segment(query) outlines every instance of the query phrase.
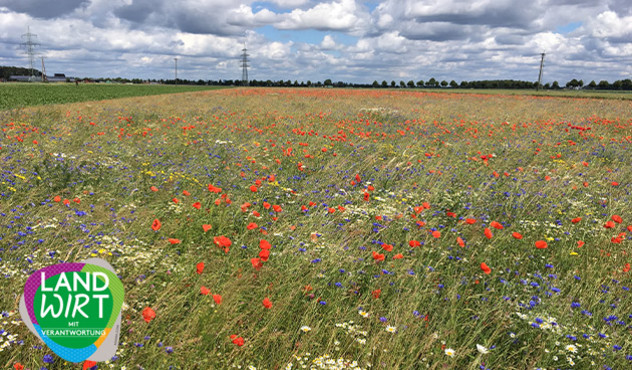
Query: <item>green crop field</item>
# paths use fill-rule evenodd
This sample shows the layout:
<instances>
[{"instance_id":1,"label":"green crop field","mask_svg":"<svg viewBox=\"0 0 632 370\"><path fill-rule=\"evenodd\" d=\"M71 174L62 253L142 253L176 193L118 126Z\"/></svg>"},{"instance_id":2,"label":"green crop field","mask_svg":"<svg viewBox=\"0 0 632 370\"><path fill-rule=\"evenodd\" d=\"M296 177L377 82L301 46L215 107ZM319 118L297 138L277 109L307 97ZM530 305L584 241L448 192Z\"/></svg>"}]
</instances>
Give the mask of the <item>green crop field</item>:
<instances>
[{"instance_id":1,"label":"green crop field","mask_svg":"<svg viewBox=\"0 0 632 370\"><path fill-rule=\"evenodd\" d=\"M88 101L112 99L127 97L166 94L183 92L200 91L219 88L220 87L200 86L149 85L102 84L87 84L81 83L77 86L73 83L64 84L60 83L51 84L35 83L2 83L0 87L0 111L9 109L40 105L58 104Z\"/></svg>"},{"instance_id":2,"label":"green crop field","mask_svg":"<svg viewBox=\"0 0 632 370\"><path fill-rule=\"evenodd\" d=\"M632 367L632 298L631 294L632 232L632 100L381 90L237 88L19 109L0 113L0 368L81 369L83 364L68 364L40 342L23 324L16 308L26 280L36 269L98 256L110 262L126 288L117 356L96 366L100 369L348 368L395 369L624 369ZM92 86L46 87L64 93L45 102L68 101L63 96ZM112 86L114 95L124 90L146 87Z\"/></svg>"}]
</instances>

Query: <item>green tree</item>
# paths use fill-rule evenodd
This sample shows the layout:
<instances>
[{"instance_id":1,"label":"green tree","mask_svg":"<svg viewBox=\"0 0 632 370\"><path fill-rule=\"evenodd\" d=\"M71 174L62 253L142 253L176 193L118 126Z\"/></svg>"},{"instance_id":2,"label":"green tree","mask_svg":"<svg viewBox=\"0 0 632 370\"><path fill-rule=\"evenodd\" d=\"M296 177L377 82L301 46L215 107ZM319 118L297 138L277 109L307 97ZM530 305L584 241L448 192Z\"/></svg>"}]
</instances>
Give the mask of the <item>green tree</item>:
<instances>
[{"instance_id":1,"label":"green tree","mask_svg":"<svg viewBox=\"0 0 632 370\"><path fill-rule=\"evenodd\" d=\"M381 85L383 88L387 88L388 86L388 84L386 80L383 80L381 84Z\"/></svg>"},{"instance_id":2,"label":"green tree","mask_svg":"<svg viewBox=\"0 0 632 370\"><path fill-rule=\"evenodd\" d=\"M597 88L597 84L593 79L588 85L588 87L592 89L596 89Z\"/></svg>"},{"instance_id":3,"label":"green tree","mask_svg":"<svg viewBox=\"0 0 632 370\"><path fill-rule=\"evenodd\" d=\"M448 86L448 82L444 80L442 80L440 84L441 84L441 86L445 88L446 87Z\"/></svg>"},{"instance_id":4,"label":"green tree","mask_svg":"<svg viewBox=\"0 0 632 370\"><path fill-rule=\"evenodd\" d=\"M418 88L419 86L420 88L424 86L424 81L422 80L420 80L416 83Z\"/></svg>"},{"instance_id":5,"label":"green tree","mask_svg":"<svg viewBox=\"0 0 632 370\"><path fill-rule=\"evenodd\" d=\"M400 86L401 88L405 88L406 86L405 82L401 80L400 81Z\"/></svg>"},{"instance_id":6,"label":"green tree","mask_svg":"<svg viewBox=\"0 0 632 370\"><path fill-rule=\"evenodd\" d=\"M374 80L372 84L373 89L374 88L378 88L379 86L379 82L378 84L377 80Z\"/></svg>"},{"instance_id":7,"label":"green tree","mask_svg":"<svg viewBox=\"0 0 632 370\"><path fill-rule=\"evenodd\" d=\"M457 88L458 86L458 85L455 80L451 80L449 84L451 88Z\"/></svg>"},{"instance_id":8,"label":"green tree","mask_svg":"<svg viewBox=\"0 0 632 370\"><path fill-rule=\"evenodd\" d=\"M560 89L560 87L558 81L554 81L552 84L551 88L556 90Z\"/></svg>"},{"instance_id":9,"label":"green tree","mask_svg":"<svg viewBox=\"0 0 632 370\"><path fill-rule=\"evenodd\" d=\"M410 88L414 88L415 86L415 84L413 80L409 80L407 84L408 87Z\"/></svg>"},{"instance_id":10,"label":"green tree","mask_svg":"<svg viewBox=\"0 0 632 370\"><path fill-rule=\"evenodd\" d=\"M332 83L331 79L327 79L324 81L324 85L327 86L331 86L332 84Z\"/></svg>"},{"instance_id":11,"label":"green tree","mask_svg":"<svg viewBox=\"0 0 632 370\"><path fill-rule=\"evenodd\" d=\"M392 88L396 87L396 83L393 79L391 82L391 87L394 87Z\"/></svg>"}]
</instances>

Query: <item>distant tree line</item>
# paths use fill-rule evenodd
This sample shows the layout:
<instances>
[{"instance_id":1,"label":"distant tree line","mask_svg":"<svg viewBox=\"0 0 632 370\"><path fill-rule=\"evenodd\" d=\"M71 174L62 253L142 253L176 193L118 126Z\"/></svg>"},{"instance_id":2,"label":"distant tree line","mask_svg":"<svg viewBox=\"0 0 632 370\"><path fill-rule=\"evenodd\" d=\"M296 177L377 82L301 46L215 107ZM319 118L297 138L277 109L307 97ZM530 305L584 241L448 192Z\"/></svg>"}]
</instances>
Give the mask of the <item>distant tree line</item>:
<instances>
[{"instance_id":1,"label":"distant tree line","mask_svg":"<svg viewBox=\"0 0 632 370\"><path fill-rule=\"evenodd\" d=\"M27 68L8 66L0 66L0 79L8 80L10 76L31 76L31 69ZM41 72L35 68L33 71L34 76L41 76Z\"/></svg>"},{"instance_id":2,"label":"distant tree line","mask_svg":"<svg viewBox=\"0 0 632 370\"><path fill-rule=\"evenodd\" d=\"M313 82L309 80L305 81L289 80L250 80L247 86L272 87L320 87L353 88L441 88L464 89L536 89L538 82L514 80L485 80L463 81L457 83L454 79L449 82L445 80L440 81L433 78L426 81L422 80L416 81L410 80L406 82L402 80L398 82L393 80L389 82L385 80L379 82L375 80L372 84L352 83L340 81L334 82L330 79ZM240 86L244 83L240 80L216 80L158 79L130 79L118 77L114 78L77 78L81 81L101 82L108 81L119 83L131 83L136 84L147 83L193 85ZM632 90L632 79L618 80L612 83L602 80L598 82L592 81L585 86L583 80L572 79L566 83L563 88L557 81L545 84L540 88L548 90L556 90L564 88L571 89L612 90ZM7 81L11 75L30 75L31 72L29 68L0 66L0 79ZM34 76L41 76L41 71L34 69ZM66 81L71 82L70 77Z\"/></svg>"}]
</instances>

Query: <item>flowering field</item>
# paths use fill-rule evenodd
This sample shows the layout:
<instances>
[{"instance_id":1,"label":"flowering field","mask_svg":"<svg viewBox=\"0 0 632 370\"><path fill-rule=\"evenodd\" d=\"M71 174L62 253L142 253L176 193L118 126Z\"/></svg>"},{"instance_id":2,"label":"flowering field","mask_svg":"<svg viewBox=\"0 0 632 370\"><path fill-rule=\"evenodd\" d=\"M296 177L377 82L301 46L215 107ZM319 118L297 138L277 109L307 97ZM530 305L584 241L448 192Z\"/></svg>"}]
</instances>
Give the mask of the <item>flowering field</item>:
<instances>
[{"instance_id":1,"label":"flowering field","mask_svg":"<svg viewBox=\"0 0 632 370\"><path fill-rule=\"evenodd\" d=\"M115 358L97 368L157 369L282 368L434 368L441 369L624 368L632 367L631 242L632 237L631 184L632 101L363 90L241 88L58 106L0 113L0 312L0 367L22 369L82 368L81 364L70 366L37 341L20 320L16 305L29 273L51 264L97 256L108 260L120 275L126 290L119 350Z\"/></svg>"}]
</instances>

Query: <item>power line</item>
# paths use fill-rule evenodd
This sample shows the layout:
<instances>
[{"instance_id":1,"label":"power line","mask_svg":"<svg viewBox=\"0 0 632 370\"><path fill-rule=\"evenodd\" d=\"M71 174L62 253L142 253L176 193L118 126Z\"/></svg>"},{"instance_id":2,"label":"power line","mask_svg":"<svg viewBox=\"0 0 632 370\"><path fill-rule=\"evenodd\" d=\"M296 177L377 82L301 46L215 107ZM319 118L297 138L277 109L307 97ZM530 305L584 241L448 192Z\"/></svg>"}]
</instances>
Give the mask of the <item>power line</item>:
<instances>
[{"instance_id":1,"label":"power line","mask_svg":"<svg viewBox=\"0 0 632 370\"><path fill-rule=\"evenodd\" d=\"M247 51L246 44L244 41L244 48L242 49L241 60L242 72L242 76L241 81L242 79L242 85L247 86L248 84L248 71L247 69L249 65L248 64L248 58L249 54L247 54Z\"/></svg>"},{"instance_id":2,"label":"power line","mask_svg":"<svg viewBox=\"0 0 632 370\"><path fill-rule=\"evenodd\" d=\"M22 35L22 39L24 40L21 44L24 48L27 55L29 59L29 63L31 74L31 80L35 79L34 78L34 60L37 53L35 49L41 45L36 42L37 35L30 32L30 28L31 27L27 26L27 33Z\"/></svg>"},{"instance_id":3,"label":"power line","mask_svg":"<svg viewBox=\"0 0 632 370\"><path fill-rule=\"evenodd\" d=\"M175 66L175 77L174 84L177 85L177 62L178 58L176 57L174 58Z\"/></svg>"},{"instance_id":4,"label":"power line","mask_svg":"<svg viewBox=\"0 0 632 370\"><path fill-rule=\"evenodd\" d=\"M538 91L541 86L543 70L543 67L545 54L544 52L540 54L541 56L541 60L539 72L538 82L536 87L536 91Z\"/></svg>"},{"instance_id":5,"label":"power line","mask_svg":"<svg viewBox=\"0 0 632 370\"><path fill-rule=\"evenodd\" d=\"M44 57L41 57L42 67L41 74L42 72L42 82L47 82L47 80L45 68L44 61Z\"/></svg>"}]
</instances>

